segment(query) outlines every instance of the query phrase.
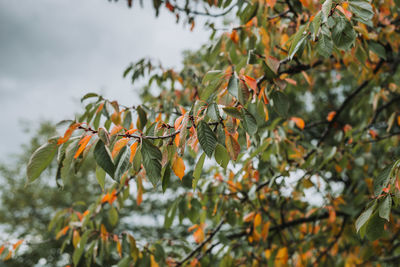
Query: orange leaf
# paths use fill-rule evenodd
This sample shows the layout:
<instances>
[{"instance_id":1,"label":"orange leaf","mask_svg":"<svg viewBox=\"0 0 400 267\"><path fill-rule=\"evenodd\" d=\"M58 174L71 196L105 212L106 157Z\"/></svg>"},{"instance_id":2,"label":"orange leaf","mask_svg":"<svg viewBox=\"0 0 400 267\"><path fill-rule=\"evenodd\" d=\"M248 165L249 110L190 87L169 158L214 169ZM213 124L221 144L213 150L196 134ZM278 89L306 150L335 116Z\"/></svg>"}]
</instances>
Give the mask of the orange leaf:
<instances>
[{"instance_id":1,"label":"orange leaf","mask_svg":"<svg viewBox=\"0 0 400 267\"><path fill-rule=\"evenodd\" d=\"M311 79L308 74L304 71L301 72L305 79L309 85L312 85L312 83Z\"/></svg>"},{"instance_id":2,"label":"orange leaf","mask_svg":"<svg viewBox=\"0 0 400 267\"><path fill-rule=\"evenodd\" d=\"M237 30L233 30L229 37L230 37L230 38L233 42L237 44L239 40L239 36L238 35Z\"/></svg>"},{"instance_id":3,"label":"orange leaf","mask_svg":"<svg viewBox=\"0 0 400 267\"><path fill-rule=\"evenodd\" d=\"M370 136L371 134L372 139L376 139L378 135L379 134L375 133L377 132L371 129L369 131Z\"/></svg>"},{"instance_id":4,"label":"orange leaf","mask_svg":"<svg viewBox=\"0 0 400 267\"><path fill-rule=\"evenodd\" d=\"M265 241L268 236L270 224L270 221L267 221L263 226L261 234L262 239Z\"/></svg>"},{"instance_id":5,"label":"orange leaf","mask_svg":"<svg viewBox=\"0 0 400 267\"><path fill-rule=\"evenodd\" d=\"M185 167L183 159L180 157L176 157L176 158L172 166L172 168L176 176L178 176L181 181L183 177L185 172Z\"/></svg>"},{"instance_id":6,"label":"orange leaf","mask_svg":"<svg viewBox=\"0 0 400 267\"><path fill-rule=\"evenodd\" d=\"M137 131L139 130L137 129L132 129L128 130L124 133L127 135L131 135Z\"/></svg>"},{"instance_id":7,"label":"orange leaf","mask_svg":"<svg viewBox=\"0 0 400 267\"><path fill-rule=\"evenodd\" d=\"M109 200L108 198L108 203L111 205L117 198L116 189L113 189L112 193L111 194Z\"/></svg>"},{"instance_id":8,"label":"orange leaf","mask_svg":"<svg viewBox=\"0 0 400 267\"><path fill-rule=\"evenodd\" d=\"M198 228L199 226L196 224L188 228L188 232L190 232Z\"/></svg>"},{"instance_id":9,"label":"orange leaf","mask_svg":"<svg viewBox=\"0 0 400 267\"><path fill-rule=\"evenodd\" d=\"M243 217L243 221L245 222L249 222L254 218L255 214L255 212L251 212L249 213Z\"/></svg>"},{"instance_id":10,"label":"orange leaf","mask_svg":"<svg viewBox=\"0 0 400 267\"><path fill-rule=\"evenodd\" d=\"M113 127L110 134L112 136L116 134L121 130L124 128L120 125L117 125Z\"/></svg>"},{"instance_id":11,"label":"orange leaf","mask_svg":"<svg viewBox=\"0 0 400 267\"><path fill-rule=\"evenodd\" d=\"M0 257L2 253L4 251L5 247L3 244L0 248Z\"/></svg>"},{"instance_id":12,"label":"orange leaf","mask_svg":"<svg viewBox=\"0 0 400 267\"><path fill-rule=\"evenodd\" d=\"M398 116L397 117L397 123L400 127L400 115Z\"/></svg>"},{"instance_id":13,"label":"orange leaf","mask_svg":"<svg viewBox=\"0 0 400 267\"><path fill-rule=\"evenodd\" d=\"M233 160L236 160L240 152L240 146L237 140L234 136L230 134L226 131L225 134L226 136L225 141L226 147L230 156Z\"/></svg>"},{"instance_id":14,"label":"orange leaf","mask_svg":"<svg viewBox=\"0 0 400 267\"><path fill-rule=\"evenodd\" d=\"M291 119L296 125L299 129L303 130L305 126L305 123L303 119L298 117L292 117Z\"/></svg>"},{"instance_id":15,"label":"orange leaf","mask_svg":"<svg viewBox=\"0 0 400 267\"><path fill-rule=\"evenodd\" d=\"M68 141L72 134L81 124L82 123L76 123L72 125L65 131L67 132L65 132L63 137L59 138L57 144L59 145L64 143Z\"/></svg>"},{"instance_id":16,"label":"orange leaf","mask_svg":"<svg viewBox=\"0 0 400 267\"><path fill-rule=\"evenodd\" d=\"M204 234L203 228L201 226L197 228L197 230L193 233L193 237L194 237L196 243L201 243L204 239L205 235Z\"/></svg>"},{"instance_id":17,"label":"orange leaf","mask_svg":"<svg viewBox=\"0 0 400 267\"><path fill-rule=\"evenodd\" d=\"M136 142L132 144L130 148L131 150L130 159L130 163L132 163L135 155L136 153L137 148L138 144L138 142Z\"/></svg>"},{"instance_id":18,"label":"orange leaf","mask_svg":"<svg viewBox=\"0 0 400 267\"><path fill-rule=\"evenodd\" d=\"M122 148L126 146L129 141L129 138L122 138L116 142L113 148L112 153L112 157L115 158L115 157Z\"/></svg>"},{"instance_id":19,"label":"orange leaf","mask_svg":"<svg viewBox=\"0 0 400 267\"><path fill-rule=\"evenodd\" d=\"M6 261L10 259L12 255L12 251L10 250L8 254L3 260L4 261Z\"/></svg>"},{"instance_id":20,"label":"orange leaf","mask_svg":"<svg viewBox=\"0 0 400 267\"><path fill-rule=\"evenodd\" d=\"M175 130L179 130L183 119L184 117L184 115L183 115L179 117L175 120L174 126Z\"/></svg>"},{"instance_id":21,"label":"orange leaf","mask_svg":"<svg viewBox=\"0 0 400 267\"><path fill-rule=\"evenodd\" d=\"M117 251L120 257L122 257L122 249L121 242L119 240L115 243L117 243Z\"/></svg>"},{"instance_id":22,"label":"orange leaf","mask_svg":"<svg viewBox=\"0 0 400 267\"><path fill-rule=\"evenodd\" d=\"M253 90L256 95L257 93L257 83L256 79L252 78L252 77L245 75L244 74L244 79L248 86Z\"/></svg>"},{"instance_id":23,"label":"orange leaf","mask_svg":"<svg viewBox=\"0 0 400 267\"><path fill-rule=\"evenodd\" d=\"M275 4L276 4L276 0L266 0L267 6L272 7L270 8L274 8Z\"/></svg>"},{"instance_id":24,"label":"orange leaf","mask_svg":"<svg viewBox=\"0 0 400 267\"><path fill-rule=\"evenodd\" d=\"M100 228L101 232L100 230L100 236L102 240L106 240L108 237L108 233L104 225L105 224L101 224L101 230Z\"/></svg>"},{"instance_id":25,"label":"orange leaf","mask_svg":"<svg viewBox=\"0 0 400 267\"><path fill-rule=\"evenodd\" d=\"M75 152L74 159L75 159L79 157L79 156L83 151L86 147L90 140L92 136L93 135L88 135L84 137L80 140L79 144L80 146L76 153Z\"/></svg>"},{"instance_id":26,"label":"orange leaf","mask_svg":"<svg viewBox=\"0 0 400 267\"><path fill-rule=\"evenodd\" d=\"M69 228L69 226L66 226L58 232L56 236L56 240L57 240L62 236L63 236L68 232Z\"/></svg>"},{"instance_id":27,"label":"orange leaf","mask_svg":"<svg viewBox=\"0 0 400 267\"><path fill-rule=\"evenodd\" d=\"M333 120L336 114L336 111L331 111L330 113L329 111L327 118L326 118L329 122Z\"/></svg>"},{"instance_id":28,"label":"orange leaf","mask_svg":"<svg viewBox=\"0 0 400 267\"><path fill-rule=\"evenodd\" d=\"M293 79L289 78L285 78L284 80L289 83L296 86L297 84L297 82Z\"/></svg>"},{"instance_id":29,"label":"orange leaf","mask_svg":"<svg viewBox=\"0 0 400 267\"><path fill-rule=\"evenodd\" d=\"M346 133L352 129L352 126L348 124L347 124L343 127L343 131Z\"/></svg>"},{"instance_id":30,"label":"orange leaf","mask_svg":"<svg viewBox=\"0 0 400 267\"><path fill-rule=\"evenodd\" d=\"M102 204L108 201L110 197L110 194L108 193L105 195L104 195L101 201Z\"/></svg>"},{"instance_id":31,"label":"orange leaf","mask_svg":"<svg viewBox=\"0 0 400 267\"><path fill-rule=\"evenodd\" d=\"M102 103L98 106L98 107L96 111L96 115L97 114L102 110L104 106L104 102Z\"/></svg>"},{"instance_id":32,"label":"orange leaf","mask_svg":"<svg viewBox=\"0 0 400 267\"><path fill-rule=\"evenodd\" d=\"M20 240L16 242L13 246L13 250L15 250L22 244L24 240Z\"/></svg>"}]
</instances>

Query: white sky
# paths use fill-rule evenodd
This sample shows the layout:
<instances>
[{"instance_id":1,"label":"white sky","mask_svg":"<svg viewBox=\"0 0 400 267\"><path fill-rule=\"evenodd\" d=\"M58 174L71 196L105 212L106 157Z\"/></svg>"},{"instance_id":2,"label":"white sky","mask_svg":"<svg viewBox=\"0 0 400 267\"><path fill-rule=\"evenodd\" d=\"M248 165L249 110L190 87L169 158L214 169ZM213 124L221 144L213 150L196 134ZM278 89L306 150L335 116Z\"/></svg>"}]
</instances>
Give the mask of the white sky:
<instances>
[{"instance_id":1,"label":"white sky","mask_svg":"<svg viewBox=\"0 0 400 267\"><path fill-rule=\"evenodd\" d=\"M82 0L78 1L62 0L0 0L0 124L2 128L0 132L0 160L5 160L10 154L18 152L21 144L28 141L30 137L22 132L24 121L29 121L33 125L44 119L50 119L57 122L63 119L71 119L73 114L80 111L79 98L88 92L99 92L108 97L116 99L125 104L135 104L138 100L128 79L122 79L122 73L128 64L145 56L150 56L161 61L163 65L179 67L182 58L181 52L186 49L195 49L207 42L209 34L199 24L192 33L184 25L175 23L175 17L164 8L161 10L160 17L156 18L149 2L145 1L145 9L141 9L138 5L131 9L127 9L125 1L116 3L105 0Z\"/></svg>"}]
</instances>

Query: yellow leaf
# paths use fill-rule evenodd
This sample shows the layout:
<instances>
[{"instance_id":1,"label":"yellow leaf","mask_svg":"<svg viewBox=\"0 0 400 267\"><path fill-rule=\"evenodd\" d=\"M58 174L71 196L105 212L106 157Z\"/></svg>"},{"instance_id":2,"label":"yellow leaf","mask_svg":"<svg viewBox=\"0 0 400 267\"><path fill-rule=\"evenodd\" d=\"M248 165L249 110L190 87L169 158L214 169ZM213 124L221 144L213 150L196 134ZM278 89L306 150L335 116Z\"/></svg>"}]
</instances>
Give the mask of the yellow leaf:
<instances>
[{"instance_id":1,"label":"yellow leaf","mask_svg":"<svg viewBox=\"0 0 400 267\"><path fill-rule=\"evenodd\" d=\"M158 263L155 261L154 256L155 255L151 255L150 257L151 261L151 263L150 267L159 267Z\"/></svg>"},{"instance_id":2,"label":"yellow leaf","mask_svg":"<svg viewBox=\"0 0 400 267\"><path fill-rule=\"evenodd\" d=\"M278 250L275 260L275 266L281 267L279 266L285 266L287 264L288 260L288 251L286 247L283 247Z\"/></svg>"},{"instance_id":3,"label":"yellow leaf","mask_svg":"<svg viewBox=\"0 0 400 267\"><path fill-rule=\"evenodd\" d=\"M262 218L260 213L257 213L255 216L253 224L255 229L257 227L261 224L262 221Z\"/></svg>"},{"instance_id":4,"label":"yellow leaf","mask_svg":"<svg viewBox=\"0 0 400 267\"><path fill-rule=\"evenodd\" d=\"M73 235L73 246L76 248L79 242L81 237L80 236L79 232L76 230L74 230Z\"/></svg>"},{"instance_id":5,"label":"yellow leaf","mask_svg":"<svg viewBox=\"0 0 400 267\"><path fill-rule=\"evenodd\" d=\"M176 157L174 162L172 166L172 168L176 176L178 176L181 181L185 173L185 167L183 159L180 157Z\"/></svg>"},{"instance_id":6,"label":"yellow leaf","mask_svg":"<svg viewBox=\"0 0 400 267\"><path fill-rule=\"evenodd\" d=\"M121 243L118 239L116 243L117 245L117 251L120 257L122 257L122 248Z\"/></svg>"},{"instance_id":7,"label":"yellow leaf","mask_svg":"<svg viewBox=\"0 0 400 267\"><path fill-rule=\"evenodd\" d=\"M121 149L125 146L126 146L129 141L129 138L123 138L119 140L115 143L115 144L112 151L112 157L115 158L115 157Z\"/></svg>"}]
</instances>

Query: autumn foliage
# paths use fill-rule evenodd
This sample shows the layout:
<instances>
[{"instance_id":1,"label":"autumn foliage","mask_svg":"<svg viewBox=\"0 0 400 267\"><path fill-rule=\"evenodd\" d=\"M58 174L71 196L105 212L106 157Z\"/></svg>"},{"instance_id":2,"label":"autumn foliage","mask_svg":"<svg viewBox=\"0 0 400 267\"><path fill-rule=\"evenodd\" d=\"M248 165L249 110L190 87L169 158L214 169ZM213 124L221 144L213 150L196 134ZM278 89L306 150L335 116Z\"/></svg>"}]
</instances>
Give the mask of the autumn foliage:
<instances>
[{"instance_id":1,"label":"autumn foliage","mask_svg":"<svg viewBox=\"0 0 400 267\"><path fill-rule=\"evenodd\" d=\"M69 122L61 135L50 140L33 153L27 168L29 187L54 160L58 167L56 180L67 180L67 172L79 172L79 166L90 156L97 162L92 166L103 192L95 203L90 203L82 210L67 209L54 216L51 229L56 239L62 239L75 250L70 258L71 265L102 264L104 258L121 266L370 266L380 263L394 264L400 257L398 234L400 230L400 219L397 205L400 199L399 176L400 94L398 73L400 36L399 2L392 0L367 1L267 0L238 1L218 0L180 6L180 1L153 1L155 10L169 12L193 27L196 16L207 16L209 20L230 14L233 18L229 28L218 28L211 23L212 41L200 50L186 55L183 69L175 70L156 65L148 58L129 65L124 74L134 82L146 74L149 82L142 92L143 104L128 107L91 92L82 98L85 108L79 119ZM133 198L137 206L145 205L147 192L157 192L173 197L163 219L166 232L178 225L187 225L188 238L171 238L168 234L162 240L137 240L135 233L118 227L126 202ZM112 187L104 187L104 179L113 179ZM170 189L173 185L181 189L171 196Z\"/></svg>"}]
</instances>

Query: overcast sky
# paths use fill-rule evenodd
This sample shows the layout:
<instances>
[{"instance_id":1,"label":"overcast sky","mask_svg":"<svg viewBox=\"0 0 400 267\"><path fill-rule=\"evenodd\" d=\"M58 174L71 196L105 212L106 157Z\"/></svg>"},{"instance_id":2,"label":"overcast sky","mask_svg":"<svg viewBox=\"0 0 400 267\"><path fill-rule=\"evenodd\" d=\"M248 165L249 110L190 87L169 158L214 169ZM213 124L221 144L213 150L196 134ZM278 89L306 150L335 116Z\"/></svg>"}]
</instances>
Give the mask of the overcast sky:
<instances>
[{"instance_id":1,"label":"overcast sky","mask_svg":"<svg viewBox=\"0 0 400 267\"><path fill-rule=\"evenodd\" d=\"M55 122L65 119L71 119L74 113L80 111L79 98L88 92L99 92L108 97L116 99L125 104L138 103L134 91L128 80L122 79L122 72L129 63L145 56L150 56L160 60L166 66L179 66L182 58L181 52L186 49L195 49L207 42L208 34L200 25L192 32L181 24L176 24L173 15L164 9L158 18L154 17L154 12L149 5L144 10L137 6L132 9L127 8L125 2L111 3L106 0L82 0L78 1L64 0L0 0L0 124L2 128L0 142L0 160L4 160L10 153L18 152L21 144L30 140L22 131L21 121L30 121L33 125L43 119L50 119Z\"/></svg>"}]
</instances>

